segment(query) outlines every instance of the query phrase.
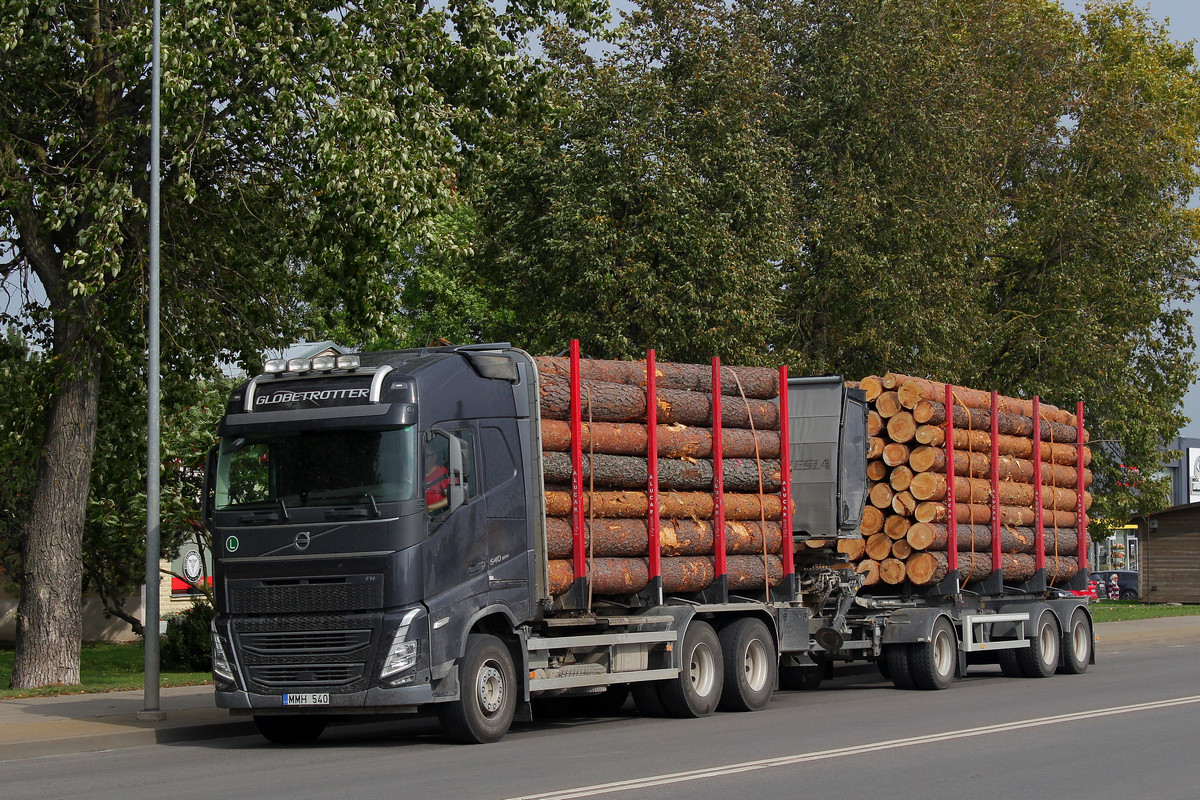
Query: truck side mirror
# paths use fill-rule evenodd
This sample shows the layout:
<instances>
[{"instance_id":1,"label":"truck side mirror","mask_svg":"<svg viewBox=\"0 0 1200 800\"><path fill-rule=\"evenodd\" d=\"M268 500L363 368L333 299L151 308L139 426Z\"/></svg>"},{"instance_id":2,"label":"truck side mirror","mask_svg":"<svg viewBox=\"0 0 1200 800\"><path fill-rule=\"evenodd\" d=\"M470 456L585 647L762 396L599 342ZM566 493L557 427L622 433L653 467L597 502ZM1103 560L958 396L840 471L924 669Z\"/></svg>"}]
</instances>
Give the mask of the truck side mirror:
<instances>
[{"instance_id":1,"label":"truck side mirror","mask_svg":"<svg viewBox=\"0 0 1200 800\"><path fill-rule=\"evenodd\" d=\"M449 509L451 513L465 503L465 495L463 461L463 443L457 436L448 435L449 445Z\"/></svg>"},{"instance_id":2,"label":"truck side mirror","mask_svg":"<svg viewBox=\"0 0 1200 800\"><path fill-rule=\"evenodd\" d=\"M213 486L216 475L218 452L218 446L213 446L207 453L202 487L201 500L202 522L206 530L211 531L211 526L215 509Z\"/></svg>"}]
</instances>

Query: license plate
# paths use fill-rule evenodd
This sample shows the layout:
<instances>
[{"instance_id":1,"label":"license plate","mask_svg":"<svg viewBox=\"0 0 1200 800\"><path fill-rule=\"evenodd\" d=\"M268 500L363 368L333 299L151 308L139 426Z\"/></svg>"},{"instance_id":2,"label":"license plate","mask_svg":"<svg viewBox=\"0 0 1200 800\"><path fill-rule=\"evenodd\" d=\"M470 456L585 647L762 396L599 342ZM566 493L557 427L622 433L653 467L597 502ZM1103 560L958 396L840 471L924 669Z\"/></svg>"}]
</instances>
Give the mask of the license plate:
<instances>
[{"instance_id":1,"label":"license plate","mask_svg":"<svg viewBox=\"0 0 1200 800\"><path fill-rule=\"evenodd\" d=\"M329 693L291 693L283 695L282 701L284 706L305 706L328 705L330 701L330 697Z\"/></svg>"}]
</instances>

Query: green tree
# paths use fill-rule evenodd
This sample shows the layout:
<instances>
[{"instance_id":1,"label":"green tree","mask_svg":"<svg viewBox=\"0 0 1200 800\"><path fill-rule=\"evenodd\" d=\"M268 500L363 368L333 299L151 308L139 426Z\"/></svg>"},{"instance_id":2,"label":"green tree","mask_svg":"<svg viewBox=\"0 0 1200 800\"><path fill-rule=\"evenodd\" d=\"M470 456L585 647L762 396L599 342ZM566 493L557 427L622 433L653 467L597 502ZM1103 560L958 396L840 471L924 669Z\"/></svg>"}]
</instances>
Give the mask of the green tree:
<instances>
[{"instance_id":1,"label":"green tree","mask_svg":"<svg viewBox=\"0 0 1200 800\"><path fill-rule=\"evenodd\" d=\"M787 249L786 150L766 132L765 123L775 98L767 88L769 60L761 43L724 3L645 1L616 32L608 55L590 56L580 38L556 28L543 40L550 61L553 108L534 125L502 132L503 154L478 205L479 247L473 266L478 282L493 291L493 325L484 335L512 340L538 352L558 351L571 337L581 338L585 352L602 357L639 357L651 346L664 358L701 361L719 353L742 362L763 358L779 317L779 263Z\"/></svg>"},{"instance_id":2,"label":"green tree","mask_svg":"<svg viewBox=\"0 0 1200 800\"><path fill-rule=\"evenodd\" d=\"M527 60L516 55L527 34L561 11L569 23L584 24L596 9L586 0L510 3L501 11L480 0L453 0L436 8L391 0L367 4L293 1L181 0L163 5L163 356L166 371L193 378L210 374L216 360L253 363L267 344L282 342L297 323L297 313L336 309L363 331L381 325L396 302L385 278L405 243L432 238L431 218L456 196L455 182L478 157L481 125L536 95ZM150 23L143 4L114 0L72 6L38 0L4 0L0 21L0 217L3 275L35 276L46 294L44 309L24 309L27 316L49 323L45 348L52 366L35 489L23 524L22 593L13 686L77 682L84 523L103 382L135 374L143 349L149 139Z\"/></svg>"},{"instance_id":3,"label":"green tree","mask_svg":"<svg viewBox=\"0 0 1200 800\"><path fill-rule=\"evenodd\" d=\"M751 3L773 54L776 84L789 100L775 130L793 145L792 185L798 208L792 233L801 246L786 264L790 336L781 344L811 368L860 375L891 369L1028 396L1071 407L1084 398L1098 456L1098 501L1091 516L1118 518L1165 503L1165 482L1151 478L1181 423L1181 398L1194 372L1193 343L1182 307L1196 281L1196 213L1185 205L1197 186L1200 86L1191 48L1170 42L1163 28L1129 3L1099 2L1080 21L1051 0L1004 0L983 4L941 0L920 4L851 0Z\"/></svg>"}]
</instances>

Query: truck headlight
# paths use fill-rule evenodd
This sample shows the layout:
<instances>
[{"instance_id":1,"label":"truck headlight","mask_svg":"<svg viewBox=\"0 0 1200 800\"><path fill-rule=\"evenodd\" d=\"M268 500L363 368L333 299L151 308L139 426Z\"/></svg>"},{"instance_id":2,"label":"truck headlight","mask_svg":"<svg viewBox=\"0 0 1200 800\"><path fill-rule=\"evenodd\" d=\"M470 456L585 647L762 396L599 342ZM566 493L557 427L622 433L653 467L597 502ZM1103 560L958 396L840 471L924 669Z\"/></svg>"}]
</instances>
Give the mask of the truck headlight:
<instances>
[{"instance_id":1,"label":"truck headlight","mask_svg":"<svg viewBox=\"0 0 1200 800\"><path fill-rule=\"evenodd\" d=\"M234 672L226 654L221 638L215 628L215 621L211 629L212 645L212 670L215 682L221 682L229 684L236 684Z\"/></svg>"},{"instance_id":2,"label":"truck headlight","mask_svg":"<svg viewBox=\"0 0 1200 800\"><path fill-rule=\"evenodd\" d=\"M380 670L380 679L386 679L397 674L410 669L417 664L420 656L418 646L419 640L408 640L410 626L420 612L420 609L412 609L405 614L396 630L390 647Z\"/></svg>"}]
</instances>

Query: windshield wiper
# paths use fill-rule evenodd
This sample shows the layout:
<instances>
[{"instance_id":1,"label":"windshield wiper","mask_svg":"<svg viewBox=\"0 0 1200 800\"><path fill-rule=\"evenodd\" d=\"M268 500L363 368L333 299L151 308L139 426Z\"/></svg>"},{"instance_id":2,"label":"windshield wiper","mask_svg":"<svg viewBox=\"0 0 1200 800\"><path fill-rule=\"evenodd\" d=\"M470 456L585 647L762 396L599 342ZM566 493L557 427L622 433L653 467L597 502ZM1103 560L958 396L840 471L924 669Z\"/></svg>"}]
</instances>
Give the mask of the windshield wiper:
<instances>
[{"instance_id":1,"label":"windshield wiper","mask_svg":"<svg viewBox=\"0 0 1200 800\"><path fill-rule=\"evenodd\" d=\"M290 516L288 510L284 501L282 497L279 497L277 501L284 521L290 521Z\"/></svg>"},{"instance_id":2,"label":"windshield wiper","mask_svg":"<svg viewBox=\"0 0 1200 800\"><path fill-rule=\"evenodd\" d=\"M374 497L372 493L366 493L366 496L370 503L371 508L375 518L378 518L382 515L377 505Z\"/></svg>"}]
</instances>

